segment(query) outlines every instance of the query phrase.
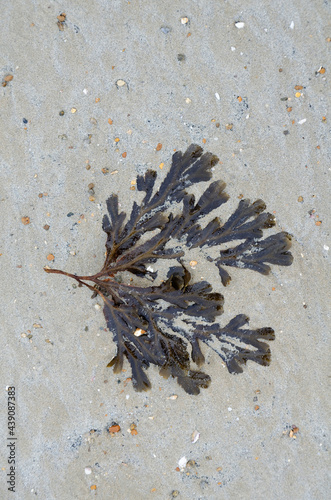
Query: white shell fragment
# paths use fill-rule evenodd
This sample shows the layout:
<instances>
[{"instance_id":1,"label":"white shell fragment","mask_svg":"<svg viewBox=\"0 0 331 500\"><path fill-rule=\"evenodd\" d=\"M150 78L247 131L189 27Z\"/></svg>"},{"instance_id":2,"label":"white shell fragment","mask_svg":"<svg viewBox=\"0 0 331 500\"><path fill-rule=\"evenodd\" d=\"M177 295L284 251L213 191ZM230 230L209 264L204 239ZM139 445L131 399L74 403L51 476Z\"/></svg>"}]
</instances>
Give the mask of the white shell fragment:
<instances>
[{"instance_id":1,"label":"white shell fragment","mask_svg":"<svg viewBox=\"0 0 331 500\"><path fill-rule=\"evenodd\" d=\"M183 471L184 470L186 466L188 461L186 457L184 456L178 461L178 465L181 471Z\"/></svg>"},{"instance_id":2,"label":"white shell fragment","mask_svg":"<svg viewBox=\"0 0 331 500\"><path fill-rule=\"evenodd\" d=\"M216 91L215 96L217 100L220 100L220 97L218 93Z\"/></svg>"},{"instance_id":3,"label":"white shell fragment","mask_svg":"<svg viewBox=\"0 0 331 500\"><path fill-rule=\"evenodd\" d=\"M138 337L142 336L142 335L146 334L146 331L141 329L137 328L134 333L135 336Z\"/></svg>"},{"instance_id":4,"label":"white shell fragment","mask_svg":"<svg viewBox=\"0 0 331 500\"><path fill-rule=\"evenodd\" d=\"M193 430L195 431L193 432L191 437L191 441L193 444L197 442L200 436L200 434L197 430Z\"/></svg>"},{"instance_id":5,"label":"white shell fragment","mask_svg":"<svg viewBox=\"0 0 331 500\"><path fill-rule=\"evenodd\" d=\"M244 22L236 22L235 25L238 29L240 29L244 28L245 24Z\"/></svg>"},{"instance_id":6,"label":"white shell fragment","mask_svg":"<svg viewBox=\"0 0 331 500\"><path fill-rule=\"evenodd\" d=\"M306 122L306 119L305 118L300 120L299 119L298 124L300 124L300 125Z\"/></svg>"}]
</instances>

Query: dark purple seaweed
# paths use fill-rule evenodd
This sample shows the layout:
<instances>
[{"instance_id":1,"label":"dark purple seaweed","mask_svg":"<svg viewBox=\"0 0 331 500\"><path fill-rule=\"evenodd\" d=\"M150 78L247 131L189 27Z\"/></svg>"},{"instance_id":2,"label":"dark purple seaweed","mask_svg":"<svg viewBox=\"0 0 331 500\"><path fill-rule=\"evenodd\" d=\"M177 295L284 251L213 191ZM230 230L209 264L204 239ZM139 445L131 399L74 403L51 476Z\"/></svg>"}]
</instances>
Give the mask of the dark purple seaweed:
<instances>
[{"instance_id":1,"label":"dark purple seaweed","mask_svg":"<svg viewBox=\"0 0 331 500\"><path fill-rule=\"evenodd\" d=\"M275 226L274 216L265 212L266 207L263 201L242 200L231 217L224 223L217 217L204 224L200 220L228 201L224 181L211 182L198 200L186 190L194 184L211 181L213 167L218 163L218 158L210 153L203 154L202 147L192 144L185 153L177 152L173 155L171 168L158 189L154 189L158 174L153 169L137 177L137 189L145 194L141 203L134 202L130 217L119 211L118 196L113 194L107 201L108 215L104 215L102 228L107 235L105 262L100 272L92 276L78 276L55 269L44 269L48 272L67 275L94 291L93 296L100 295L104 302L104 315L117 347L117 353L108 365L117 373L121 372L125 357L131 365L133 385L138 392L152 387L145 371L152 364L158 366L163 377L173 376L188 394L197 394L210 384L210 377L201 371L191 369L190 359L199 367L205 362L200 343L205 343L219 355L231 373L240 373L248 359L266 367L270 362L270 350L267 341L274 340L274 331L268 327L257 329L244 328L249 318L242 314L235 317L225 326L221 327L216 319L223 313L224 296L212 290L212 286L206 281L192 282L191 274L183 263L186 248L220 247L218 256L208 258L217 268L224 286L229 284L231 277L226 267L251 269L265 275L270 272L270 264L289 266L293 259L290 252L291 236L284 231L263 239L263 230ZM158 274L151 266L161 259L177 263L169 266L168 276L157 286L151 285ZM147 286L127 285L115 276L124 270L143 279Z\"/></svg>"}]
</instances>

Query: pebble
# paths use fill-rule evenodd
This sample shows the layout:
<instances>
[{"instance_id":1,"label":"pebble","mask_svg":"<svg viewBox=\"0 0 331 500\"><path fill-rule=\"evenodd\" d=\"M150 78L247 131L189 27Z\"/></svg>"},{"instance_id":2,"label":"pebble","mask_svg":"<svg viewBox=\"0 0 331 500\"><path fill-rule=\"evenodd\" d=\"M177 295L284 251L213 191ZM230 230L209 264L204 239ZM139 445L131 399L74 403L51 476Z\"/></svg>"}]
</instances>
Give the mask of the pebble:
<instances>
[{"instance_id":1,"label":"pebble","mask_svg":"<svg viewBox=\"0 0 331 500\"><path fill-rule=\"evenodd\" d=\"M183 17L182 19L181 17L181 24L183 24L183 25L188 23L188 21L189 21L187 17Z\"/></svg>"},{"instance_id":2,"label":"pebble","mask_svg":"<svg viewBox=\"0 0 331 500\"><path fill-rule=\"evenodd\" d=\"M126 82L124 80L120 79L116 82L117 87L122 87L126 85Z\"/></svg>"},{"instance_id":3,"label":"pebble","mask_svg":"<svg viewBox=\"0 0 331 500\"><path fill-rule=\"evenodd\" d=\"M236 22L235 25L238 29L240 29L244 28L245 24L244 22Z\"/></svg>"},{"instance_id":4,"label":"pebble","mask_svg":"<svg viewBox=\"0 0 331 500\"><path fill-rule=\"evenodd\" d=\"M92 471L91 467L85 467L85 473L86 475L90 475L92 472Z\"/></svg>"},{"instance_id":5,"label":"pebble","mask_svg":"<svg viewBox=\"0 0 331 500\"><path fill-rule=\"evenodd\" d=\"M300 125L306 122L306 119L305 118L303 119L299 121L298 120L298 124L300 124Z\"/></svg>"},{"instance_id":6,"label":"pebble","mask_svg":"<svg viewBox=\"0 0 331 500\"><path fill-rule=\"evenodd\" d=\"M220 97L218 93L216 91L215 96L217 100L220 100Z\"/></svg>"}]
</instances>

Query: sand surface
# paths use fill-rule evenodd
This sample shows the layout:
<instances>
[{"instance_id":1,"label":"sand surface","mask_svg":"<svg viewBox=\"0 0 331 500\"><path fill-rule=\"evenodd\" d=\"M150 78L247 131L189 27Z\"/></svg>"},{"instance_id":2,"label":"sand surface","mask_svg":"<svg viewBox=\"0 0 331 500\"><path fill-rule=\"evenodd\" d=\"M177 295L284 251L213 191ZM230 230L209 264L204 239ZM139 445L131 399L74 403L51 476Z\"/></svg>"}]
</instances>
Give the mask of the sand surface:
<instances>
[{"instance_id":1,"label":"sand surface","mask_svg":"<svg viewBox=\"0 0 331 500\"><path fill-rule=\"evenodd\" d=\"M330 3L316 0L180 1L69 0L63 1L19 0L2 4L0 38L1 99L0 103L1 235L1 436L0 498L4 499L81 500L92 498L116 500L160 499L239 500L324 500L330 495L328 468L330 397L328 387L330 351L330 153L330 82ZM230 199L220 214L223 219L232 213L242 195L252 200L262 198L277 219L276 231L285 230L293 236L293 266L273 268L269 277L246 270L234 270L231 285L224 290L215 269L199 260L192 276L208 279L225 298L225 313L220 319L222 325L236 314L247 313L252 327L272 326L276 332L270 368L248 363L242 375L231 376L212 349L203 348L212 384L198 396L188 396L173 379L164 380L153 366L148 371L153 387L147 394L133 391L129 369L117 376L106 365L117 351L96 299L65 277L45 274L44 265L80 274L95 274L103 264L105 236L100 227L109 194L118 193L123 209L128 211L140 194L131 188L138 173L154 167L162 180L168 171L174 150L184 150L194 142L220 157L213 178L225 180ZM7 386L16 386L16 494L7 490L8 467ZM122 429L112 436L107 430L116 422ZM184 456L189 463L180 471L178 463ZM192 432L200 433L199 439L192 444ZM199 185L192 190L198 195L205 186ZM138 434L129 432L133 423ZM64 11L65 21L56 19Z\"/></svg>"}]
</instances>

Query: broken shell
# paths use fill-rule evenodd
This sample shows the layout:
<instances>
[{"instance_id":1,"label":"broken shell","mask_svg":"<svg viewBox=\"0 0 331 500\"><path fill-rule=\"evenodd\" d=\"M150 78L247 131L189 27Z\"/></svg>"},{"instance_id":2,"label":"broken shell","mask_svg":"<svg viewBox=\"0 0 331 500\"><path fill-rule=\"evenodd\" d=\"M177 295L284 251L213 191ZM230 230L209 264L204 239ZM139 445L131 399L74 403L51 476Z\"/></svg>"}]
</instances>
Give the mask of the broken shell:
<instances>
[{"instance_id":1,"label":"broken shell","mask_svg":"<svg viewBox=\"0 0 331 500\"><path fill-rule=\"evenodd\" d=\"M138 337L142 336L142 335L146 334L146 331L141 329L137 328L134 333L135 336Z\"/></svg>"}]
</instances>

